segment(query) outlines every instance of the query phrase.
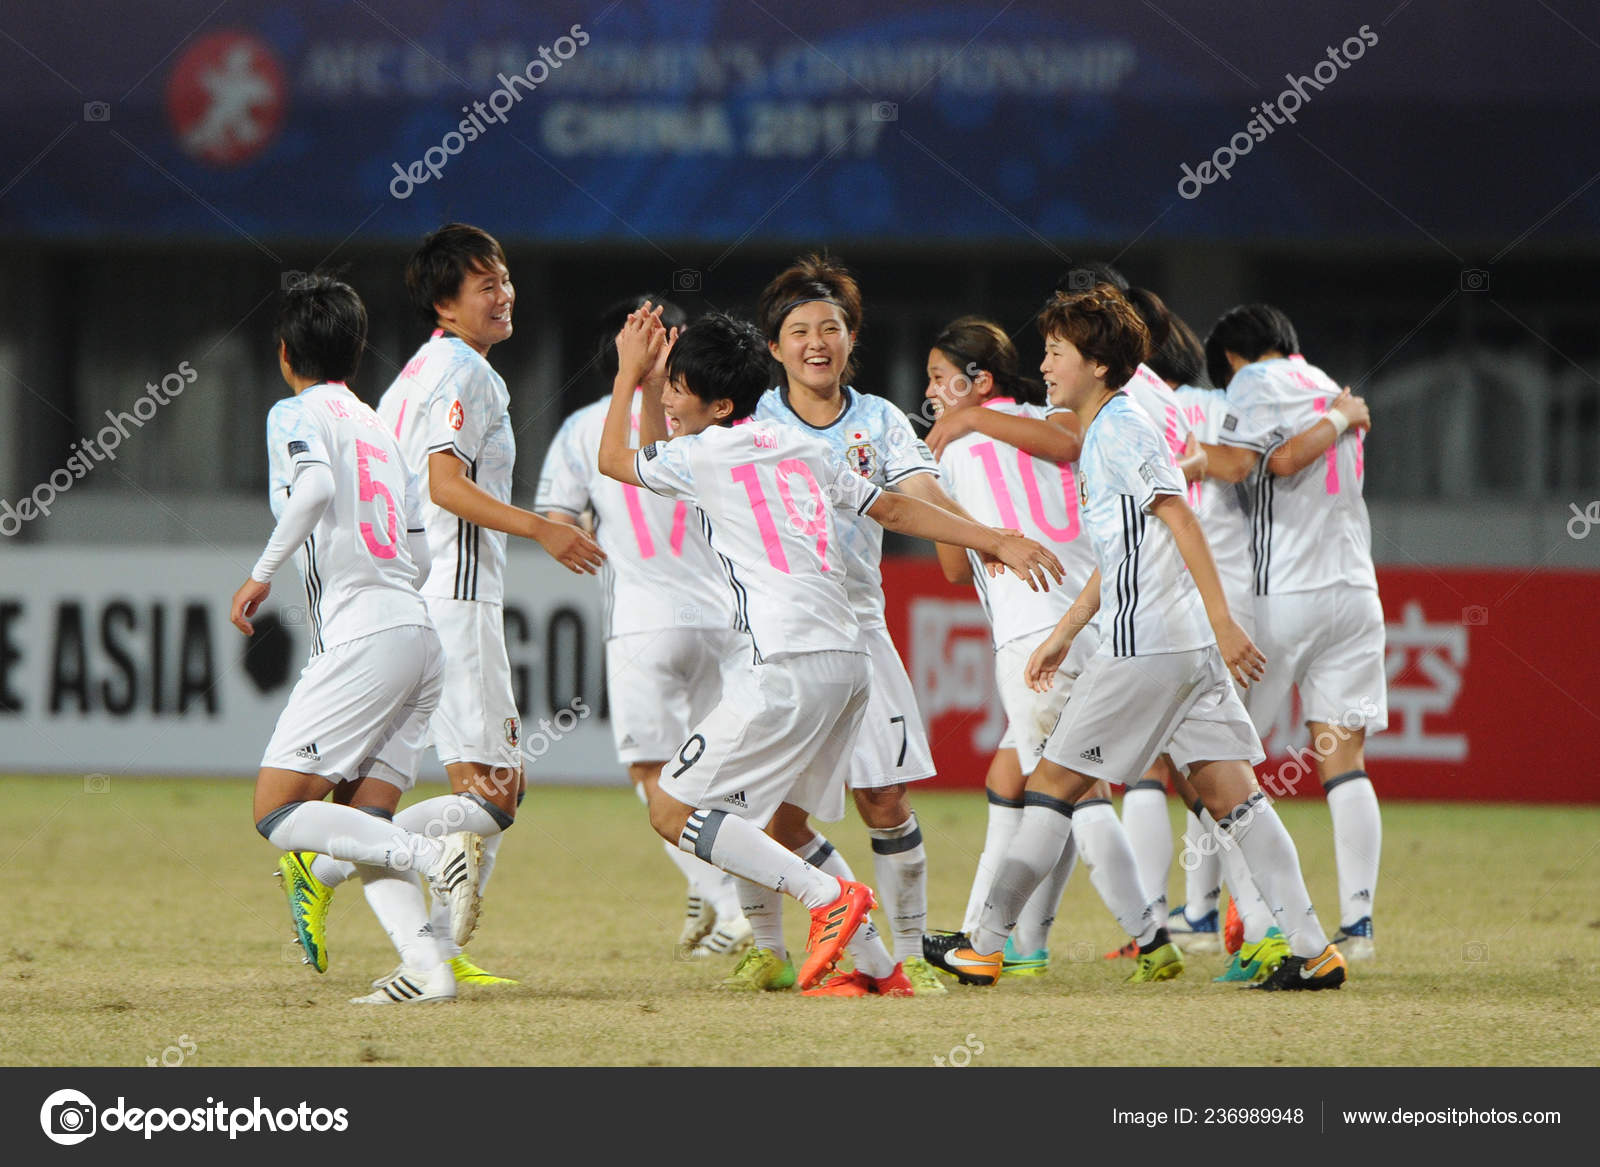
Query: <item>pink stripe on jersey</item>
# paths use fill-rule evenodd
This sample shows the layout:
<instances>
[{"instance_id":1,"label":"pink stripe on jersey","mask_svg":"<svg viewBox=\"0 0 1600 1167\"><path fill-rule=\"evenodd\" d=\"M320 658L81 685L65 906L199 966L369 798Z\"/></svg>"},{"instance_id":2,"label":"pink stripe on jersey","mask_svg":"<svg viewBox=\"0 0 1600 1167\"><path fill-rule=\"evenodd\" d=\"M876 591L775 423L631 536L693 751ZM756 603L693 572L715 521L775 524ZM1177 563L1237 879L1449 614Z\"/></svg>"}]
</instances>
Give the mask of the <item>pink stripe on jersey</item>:
<instances>
[{"instance_id":1,"label":"pink stripe on jersey","mask_svg":"<svg viewBox=\"0 0 1600 1167\"><path fill-rule=\"evenodd\" d=\"M686 516L687 506L684 502L680 501L675 504L673 520L670 536L670 546L674 557L681 557L686 531Z\"/></svg>"},{"instance_id":2,"label":"pink stripe on jersey","mask_svg":"<svg viewBox=\"0 0 1600 1167\"><path fill-rule=\"evenodd\" d=\"M790 574L790 568L781 541L754 463L746 463L731 469L731 478L744 486L769 562L773 568L785 574Z\"/></svg>"},{"instance_id":3,"label":"pink stripe on jersey","mask_svg":"<svg viewBox=\"0 0 1600 1167\"><path fill-rule=\"evenodd\" d=\"M638 487L632 484L623 484L623 491L625 502L638 546L641 559L652 559L656 553L654 542L644 515Z\"/></svg>"},{"instance_id":4,"label":"pink stripe on jersey","mask_svg":"<svg viewBox=\"0 0 1600 1167\"><path fill-rule=\"evenodd\" d=\"M1018 516L1005 483L999 460L995 441L976 444L972 447L972 454L982 462L987 480L998 507L1002 525L1010 529L1019 529Z\"/></svg>"}]
</instances>

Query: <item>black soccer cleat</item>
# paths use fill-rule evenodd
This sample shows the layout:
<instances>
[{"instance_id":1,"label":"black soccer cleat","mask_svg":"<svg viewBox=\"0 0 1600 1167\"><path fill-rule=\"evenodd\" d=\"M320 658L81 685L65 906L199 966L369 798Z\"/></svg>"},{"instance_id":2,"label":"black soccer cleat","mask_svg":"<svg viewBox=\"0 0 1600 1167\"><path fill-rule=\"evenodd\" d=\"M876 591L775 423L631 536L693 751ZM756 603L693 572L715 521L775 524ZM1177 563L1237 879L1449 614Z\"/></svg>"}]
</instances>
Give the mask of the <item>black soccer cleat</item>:
<instances>
[{"instance_id":1,"label":"black soccer cleat","mask_svg":"<svg viewBox=\"0 0 1600 1167\"><path fill-rule=\"evenodd\" d=\"M1272 973L1261 982L1245 986L1251 989L1274 991L1338 989L1346 980L1347 965L1338 948L1330 944L1317 956L1310 959L1291 955L1285 958Z\"/></svg>"},{"instance_id":2,"label":"black soccer cleat","mask_svg":"<svg viewBox=\"0 0 1600 1167\"><path fill-rule=\"evenodd\" d=\"M993 986L1001 975L1004 953L980 954L973 949L969 936L963 932L924 933L922 940L923 954L928 963L954 977L964 985Z\"/></svg>"}]
</instances>

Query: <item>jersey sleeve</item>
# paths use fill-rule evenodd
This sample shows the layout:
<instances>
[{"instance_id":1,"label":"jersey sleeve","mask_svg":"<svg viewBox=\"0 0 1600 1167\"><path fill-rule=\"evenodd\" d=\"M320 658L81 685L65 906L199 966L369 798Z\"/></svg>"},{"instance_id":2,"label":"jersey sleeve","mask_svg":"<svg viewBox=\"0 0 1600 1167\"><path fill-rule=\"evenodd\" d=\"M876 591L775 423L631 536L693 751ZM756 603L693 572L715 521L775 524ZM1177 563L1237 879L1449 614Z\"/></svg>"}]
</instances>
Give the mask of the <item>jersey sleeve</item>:
<instances>
[{"instance_id":1,"label":"jersey sleeve","mask_svg":"<svg viewBox=\"0 0 1600 1167\"><path fill-rule=\"evenodd\" d=\"M1187 486L1165 442L1150 424L1137 424L1145 419L1141 413L1137 418L1129 418L1116 432L1104 459L1103 474L1113 491L1137 499L1141 510L1148 511L1156 496L1163 494L1185 495Z\"/></svg>"},{"instance_id":2,"label":"jersey sleeve","mask_svg":"<svg viewBox=\"0 0 1600 1167\"><path fill-rule=\"evenodd\" d=\"M883 421L884 467L884 482L891 486L918 473L930 473L939 478L940 474L938 462L925 442L918 438L908 418L892 403L884 402L880 405Z\"/></svg>"},{"instance_id":3,"label":"jersey sleeve","mask_svg":"<svg viewBox=\"0 0 1600 1167\"><path fill-rule=\"evenodd\" d=\"M635 473L640 482L653 492L669 498L691 502L697 501L692 460L695 435L685 435L669 441L652 443L635 452Z\"/></svg>"},{"instance_id":4,"label":"jersey sleeve","mask_svg":"<svg viewBox=\"0 0 1600 1167\"><path fill-rule=\"evenodd\" d=\"M297 474L305 466L316 464L331 465L331 458L323 436L308 413L305 403L298 397L282 399L269 410L267 422L267 438L269 469L269 500L275 516L279 514Z\"/></svg>"},{"instance_id":5,"label":"jersey sleeve","mask_svg":"<svg viewBox=\"0 0 1600 1167\"><path fill-rule=\"evenodd\" d=\"M599 449L584 450L582 418L575 414L563 424L552 443L546 458L537 487L535 509L540 512L555 510L578 516L588 509L590 498L588 483Z\"/></svg>"},{"instance_id":6,"label":"jersey sleeve","mask_svg":"<svg viewBox=\"0 0 1600 1167\"><path fill-rule=\"evenodd\" d=\"M1225 391L1226 411L1218 430L1218 444L1247 448L1262 454L1268 453L1291 435L1284 431L1272 396L1270 379L1246 367L1237 373Z\"/></svg>"},{"instance_id":7,"label":"jersey sleeve","mask_svg":"<svg viewBox=\"0 0 1600 1167\"><path fill-rule=\"evenodd\" d=\"M431 454L450 449L464 462L470 464L476 461L497 414L494 388L480 370L475 370L469 362L461 361L448 371L428 399L426 410L426 453Z\"/></svg>"},{"instance_id":8,"label":"jersey sleeve","mask_svg":"<svg viewBox=\"0 0 1600 1167\"><path fill-rule=\"evenodd\" d=\"M825 467L825 494L835 509L849 509L863 516L882 494L882 489L855 473L843 460L831 456Z\"/></svg>"}]
</instances>

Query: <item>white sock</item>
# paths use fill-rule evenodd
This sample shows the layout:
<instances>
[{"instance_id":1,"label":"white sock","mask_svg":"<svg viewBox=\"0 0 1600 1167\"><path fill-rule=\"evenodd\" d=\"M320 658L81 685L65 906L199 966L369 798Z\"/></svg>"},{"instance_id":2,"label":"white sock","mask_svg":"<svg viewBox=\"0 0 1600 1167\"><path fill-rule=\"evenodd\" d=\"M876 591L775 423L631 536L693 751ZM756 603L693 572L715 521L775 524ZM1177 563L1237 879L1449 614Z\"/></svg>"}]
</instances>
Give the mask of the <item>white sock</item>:
<instances>
[{"instance_id":1,"label":"white sock","mask_svg":"<svg viewBox=\"0 0 1600 1167\"><path fill-rule=\"evenodd\" d=\"M1095 799L1074 806L1073 827L1082 859L1089 866L1091 881L1105 905L1128 935L1142 945L1153 939L1165 920L1156 918L1151 902L1141 883L1137 864L1126 832L1108 800Z\"/></svg>"},{"instance_id":2,"label":"white sock","mask_svg":"<svg viewBox=\"0 0 1600 1167\"><path fill-rule=\"evenodd\" d=\"M1157 920L1164 924L1167 918L1168 888L1173 851L1172 829L1167 811L1166 790L1158 783L1147 786L1142 782L1124 793L1122 808L1122 821L1136 860L1141 885L1152 898L1153 910Z\"/></svg>"},{"instance_id":3,"label":"white sock","mask_svg":"<svg viewBox=\"0 0 1600 1167\"><path fill-rule=\"evenodd\" d=\"M450 794L427 799L413 804L393 815L393 826L435 839L457 831L476 833L485 837L485 864L493 865L489 853L491 837L497 837L503 829L502 823L483 804L475 798L466 795ZM313 875L328 886L335 887L355 875L354 865L321 854L311 865ZM449 935L446 928L440 935Z\"/></svg>"},{"instance_id":4,"label":"white sock","mask_svg":"<svg viewBox=\"0 0 1600 1167\"><path fill-rule=\"evenodd\" d=\"M1221 825L1243 855L1263 899L1267 902L1294 955L1309 958L1319 954L1328 946L1328 940L1317 918L1303 880L1294 843L1268 799L1258 791L1235 809Z\"/></svg>"},{"instance_id":5,"label":"white sock","mask_svg":"<svg viewBox=\"0 0 1600 1167\"><path fill-rule=\"evenodd\" d=\"M1212 839L1211 845L1200 842L1209 830L1192 809L1187 812L1184 839L1185 863L1185 911L1190 922L1198 921L1217 909L1220 898L1221 863Z\"/></svg>"},{"instance_id":6,"label":"white sock","mask_svg":"<svg viewBox=\"0 0 1600 1167\"><path fill-rule=\"evenodd\" d=\"M812 910L826 906L839 898L843 892L836 878L810 865L749 822L721 811L697 809L691 814L680 838L679 846L686 850L693 849L699 856L722 870L792 896Z\"/></svg>"},{"instance_id":7,"label":"white sock","mask_svg":"<svg viewBox=\"0 0 1600 1167\"><path fill-rule=\"evenodd\" d=\"M1206 811L1201 821L1212 836L1210 846L1220 862L1230 894L1240 915L1245 943L1257 943L1276 922L1272 912L1262 897L1240 848L1227 833L1218 829L1210 813Z\"/></svg>"},{"instance_id":8,"label":"white sock","mask_svg":"<svg viewBox=\"0 0 1600 1167\"><path fill-rule=\"evenodd\" d=\"M893 828L869 828L877 886L875 890L891 920L895 961L921 955L927 914L926 853L915 812L911 812L905 822Z\"/></svg>"},{"instance_id":9,"label":"white sock","mask_svg":"<svg viewBox=\"0 0 1600 1167\"><path fill-rule=\"evenodd\" d=\"M1049 946L1049 936L1057 915L1063 892L1077 864L1078 854L1077 835L1074 831L1068 837L1060 857L1023 906L1011 935L1011 943L1015 952L1022 955L1030 955Z\"/></svg>"},{"instance_id":10,"label":"white sock","mask_svg":"<svg viewBox=\"0 0 1600 1167\"><path fill-rule=\"evenodd\" d=\"M1372 914L1381 854L1382 828L1379 807L1371 781L1361 769L1330 778L1325 787L1333 827L1342 925L1353 925Z\"/></svg>"},{"instance_id":11,"label":"white sock","mask_svg":"<svg viewBox=\"0 0 1600 1167\"><path fill-rule=\"evenodd\" d=\"M987 791L988 815L985 841L983 851L979 858L960 931L970 934L977 925L979 915L996 871L1020 825L1023 812L1023 804L1020 799L1015 801L1003 799L992 791Z\"/></svg>"},{"instance_id":12,"label":"white sock","mask_svg":"<svg viewBox=\"0 0 1600 1167\"><path fill-rule=\"evenodd\" d=\"M1027 792L1024 797L1025 806L1022 820L1005 858L996 871L976 928L969 934L976 952L987 954L1002 950L1006 940L1015 927L1022 908L1041 882L1059 860L1074 827L1072 805L1036 792Z\"/></svg>"},{"instance_id":13,"label":"white sock","mask_svg":"<svg viewBox=\"0 0 1600 1167\"><path fill-rule=\"evenodd\" d=\"M888 977L893 971L898 959L890 956L869 914L864 920L846 947L859 971L873 978ZM848 864L827 839L816 833L810 843L800 848L798 854L813 866L841 880L855 880L854 875Z\"/></svg>"},{"instance_id":14,"label":"white sock","mask_svg":"<svg viewBox=\"0 0 1600 1167\"><path fill-rule=\"evenodd\" d=\"M420 972L428 972L438 967L445 959L436 941L434 929L428 918L419 884L413 876L396 873L381 867L359 865L357 869L367 901L395 947L403 967Z\"/></svg>"},{"instance_id":15,"label":"white sock","mask_svg":"<svg viewBox=\"0 0 1600 1167\"><path fill-rule=\"evenodd\" d=\"M291 803L261 820L271 824L265 835L273 845L284 851L313 851L336 858L396 871L425 873L439 866L445 850L438 840L418 835L351 807L319 801Z\"/></svg>"},{"instance_id":16,"label":"white sock","mask_svg":"<svg viewBox=\"0 0 1600 1167\"><path fill-rule=\"evenodd\" d=\"M701 893L708 898L719 922L733 921L742 915L738 882L733 876L704 864L706 876Z\"/></svg>"},{"instance_id":17,"label":"white sock","mask_svg":"<svg viewBox=\"0 0 1600 1167\"><path fill-rule=\"evenodd\" d=\"M783 931L782 909L783 895L777 891L742 878L730 877L735 887L739 905L753 931L753 947L769 949L781 960L788 958Z\"/></svg>"}]
</instances>

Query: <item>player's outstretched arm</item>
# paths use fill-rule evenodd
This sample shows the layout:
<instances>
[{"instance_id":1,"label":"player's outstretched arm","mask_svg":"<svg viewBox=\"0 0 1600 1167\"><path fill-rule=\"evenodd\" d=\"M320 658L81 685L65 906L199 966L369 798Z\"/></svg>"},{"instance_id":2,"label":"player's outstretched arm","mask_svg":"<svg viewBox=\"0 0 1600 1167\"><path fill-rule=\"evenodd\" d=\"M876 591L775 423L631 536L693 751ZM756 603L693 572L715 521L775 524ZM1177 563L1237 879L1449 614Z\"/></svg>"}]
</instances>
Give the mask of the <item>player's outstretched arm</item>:
<instances>
[{"instance_id":1,"label":"player's outstretched arm","mask_svg":"<svg viewBox=\"0 0 1600 1167\"><path fill-rule=\"evenodd\" d=\"M1181 495L1158 494L1149 508L1171 531L1180 553L1200 594L1220 651L1229 670L1243 688L1262 677L1266 661L1264 656L1233 618L1227 602L1210 548L1197 517Z\"/></svg>"},{"instance_id":2,"label":"player's outstretched arm","mask_svg":"<svg viewBox=\"0 0 1600 1167\"><path fill-rule=\"evenodd\" d=\"M936 457L941 457L944 449L950 442L971 432L977 432L1014 446L1033 456L1059 464L1077 461L1081 451L1083 430L1077 415L1070 411L1057 412L1045 419L1021 417L991 409L970 408L943 415L936 421L926 440Z\"/></svg>"},{"instance_id":3,"label":"player's outstretched arm","mask_svg":"<svg viewBox=\"0 0 1600 1167\"><path fill-rule=\"evenodd\" d=\"M990 528L903 494L882 492L865 513L886 528L935 542L970 548L1005 565L1036 590L1048 590L1051 576L1059 583L1063 573L1059 560L1049 549L1019 534Z\"/></svg>"},{"instance_id":4,"label":"player's outstretched arm","mask_svg":"<svg viewBox=\"0 0 1600 1167\"><path fill-rule=\"evenodd\" d=\"M1177 465L1186 482L1195 482L1205 477L1207 473L1208 459L1206 448L1199 443L1195 435L1191 432L1185 444L1183 454L1176 459Z\"/></svg>"},{"instance_id":5,"label":"player's outstretched arm","mask_svg":"<svg viewBox=\"0 0 1600 1167\"><path fill-rule=\"evenodd\" d=\"M563 523L554 523L535 513L496 499L468 477L464 463L449 449L429 454L429 487L431 500L441 508L475 525L536 541L552 556L575 573L595 574L606 556L591 538L579 529Z\"/></svg>"}]
</instances>

